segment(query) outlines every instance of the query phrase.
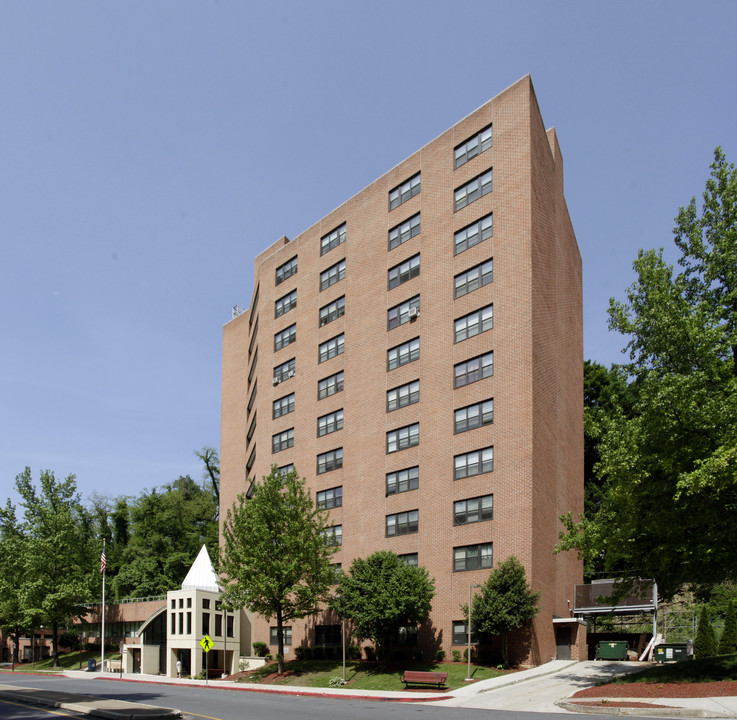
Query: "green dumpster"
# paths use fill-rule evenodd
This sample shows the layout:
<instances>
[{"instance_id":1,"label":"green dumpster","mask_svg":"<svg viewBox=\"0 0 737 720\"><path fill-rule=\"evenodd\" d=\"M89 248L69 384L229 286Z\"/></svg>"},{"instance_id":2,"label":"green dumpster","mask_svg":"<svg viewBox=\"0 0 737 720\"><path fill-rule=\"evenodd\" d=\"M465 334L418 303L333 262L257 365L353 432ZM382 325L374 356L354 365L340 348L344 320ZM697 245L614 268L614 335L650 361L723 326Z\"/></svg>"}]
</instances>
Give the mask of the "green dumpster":
<instances>
[{"instance_id":1,"label":"green dumpster","mask_svg":"<svg viewBox=\"0 0 737 720\"><path fill-rule=\"evenodd\" d=\"M667 643L665 644L660 644L654 648L654 661L659 662L680 661L688 659L687 648L687 643Z\"/></svg>"},{"instance_id":2,"label":"green dumpster","mask_svg":"<svg viewBox=\"0 0 737 720\"><path fill-rule=\"evenodd\" d=\"M626 641L600 641L596 648L596 659L609 660L623 660L627 659L627 653L628 645Z\"/></svg>"}]
</instances>

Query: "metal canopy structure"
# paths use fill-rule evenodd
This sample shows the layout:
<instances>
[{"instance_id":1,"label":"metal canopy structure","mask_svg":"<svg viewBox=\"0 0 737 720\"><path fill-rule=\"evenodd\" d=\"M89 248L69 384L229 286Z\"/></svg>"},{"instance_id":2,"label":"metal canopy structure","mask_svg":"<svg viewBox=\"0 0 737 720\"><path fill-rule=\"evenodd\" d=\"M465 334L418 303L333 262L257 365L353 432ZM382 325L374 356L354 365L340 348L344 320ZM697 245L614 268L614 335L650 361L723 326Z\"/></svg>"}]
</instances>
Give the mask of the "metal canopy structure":
<instances>
[{"instance_id":1,"label":"metal canopy structure","mask_svg":"<svg viewBox=\"0 0 737 720\"><path fill-rule=\"evenodd\" d=\"M576 585L575 589L573 613L578 616L592 616L610 614L618 614L623 615L641 613L657 613L657 586L653 580L637 580L632 590L622 597L617 596L616 579L603 579L587 584Z\"/></svg>"}]
</instances>

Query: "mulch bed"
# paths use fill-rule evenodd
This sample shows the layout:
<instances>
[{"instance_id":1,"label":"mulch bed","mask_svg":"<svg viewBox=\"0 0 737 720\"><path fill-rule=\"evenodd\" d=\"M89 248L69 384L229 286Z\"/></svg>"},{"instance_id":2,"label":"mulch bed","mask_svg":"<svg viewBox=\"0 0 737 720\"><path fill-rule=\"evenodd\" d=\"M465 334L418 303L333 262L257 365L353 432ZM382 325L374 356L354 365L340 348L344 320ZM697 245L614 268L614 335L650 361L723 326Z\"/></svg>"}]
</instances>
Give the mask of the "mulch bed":
<instances>
[{"instance_id":1,"label":"mulch bed","mask_svg":"<svg viewBox=\"0 0 737 720\"><path fill-rule=\"evenodd\" d=\"M594 707L606 707L617 708L621 707L626 708L653 708L674 709L670 706L663 705L652 703L638 702L634 701L630 702L600 700L598 701L589 701L575 702L575 705Z\"/></svg>"},{"instance_id":2,"label":"mulch bed","mask_svg":"<svg viewBox=\"0 0 737 720\"><path fill-rule=\"evenodd\" d=\"M716 681L703 683L682 682L674 683L648 683L642 682L609 684L588 688L577 692L571 697L575 699L589 697L598 698L689 698L737 696L737 681Z\"/></svg>"}]
</instances>

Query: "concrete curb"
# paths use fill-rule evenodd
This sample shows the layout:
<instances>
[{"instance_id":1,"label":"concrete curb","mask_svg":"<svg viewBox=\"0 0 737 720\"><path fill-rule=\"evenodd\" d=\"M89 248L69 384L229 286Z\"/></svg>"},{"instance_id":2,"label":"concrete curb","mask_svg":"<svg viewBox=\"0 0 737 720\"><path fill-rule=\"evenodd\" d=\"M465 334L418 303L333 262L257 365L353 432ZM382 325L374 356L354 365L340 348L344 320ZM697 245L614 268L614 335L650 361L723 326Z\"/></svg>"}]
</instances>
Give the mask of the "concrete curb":
<instances>
[{"instance_id":1,"label":"concrete curb","mask_svg":"<svg viewBox=\"0 0 737 720\"><path fill-rule=\"evenodd\" d=\"M4 686L0 691L0 699L10 700L27 705L38 705L57 708L111 720L174 720L182 716L181 710L172 708L164 708L125 701L102 699L92 696L78 694L62 694L55 691L50 691L27 688L16 688L9 690Z\"/></svg>"},{"instance_id":2,"label":"concrete curb","mask_svg":"<svg viewBox=\"0 0 737 720\"><path fill-rule=\"evenodd\" d=\"M607 700L611 702L637 702L644 703L643 699L601 698L587 698L579 703L568 699L557 701L555 705L565 710L578 713L606 715L668 717L691 718L731 718L735 716L727 714L713 714L701 708L667 707L655 707L649 708L641 706L635 707L627 707L604 704L598 706L586 705L582 702L593 702ZM656 700L652 702L659 704ZM668 698L662 701L667 702Z\"/></svg>"},{"instance_id":3,"label":"concrete curb","mask_svg":"<svg viewBox=\"0 0 737 720\"><path fill-rule=\"evenodd\" d=\"M416 697L402 696L396 691L390 691L394 695L380 694L375 695L347 690L340 692L332 690L324 691L320 688L309 688L298 686L291 686L296 689L289 689L285 687L232 683L228 685L222 684L204 684L204 682L179 681L175 683L162 682L154 680L145 680L109 678L94 678L118 682L166 685L172 685L205 689L297 696L319 697L329 699L356 700L363 701L409 703L424 703L450 699L455 697L451 692L440 695L417 695ZM382 694L385 691L374 691Z\"/></svg>"}]
</instances>

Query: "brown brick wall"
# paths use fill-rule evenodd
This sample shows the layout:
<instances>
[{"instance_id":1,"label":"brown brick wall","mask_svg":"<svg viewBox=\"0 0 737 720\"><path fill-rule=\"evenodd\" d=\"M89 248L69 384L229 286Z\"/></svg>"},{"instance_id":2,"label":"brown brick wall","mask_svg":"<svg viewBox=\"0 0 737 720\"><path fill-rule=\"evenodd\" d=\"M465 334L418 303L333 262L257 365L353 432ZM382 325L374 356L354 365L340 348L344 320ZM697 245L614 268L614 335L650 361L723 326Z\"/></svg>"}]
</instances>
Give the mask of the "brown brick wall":
<instances>
[{"instance_id":1,"label":"brown brick wall","mask_svg":"<svg viewBox=\"0 0 737 720\"><path fill-rule=\"evenodd\" d=\"M580 563L570 557L552 555L562 512L582 507L582 343L580 258L563 197L561 160L554 133L545 132L528 76L461 121L290 242L283 238L256 257L254 287L260 287L256 307L224 326L221 470L222 515L246 486L245 465L254 446L258 455L251 477L266 475L271 465L294 463L314 492L343 485L343 507L332 511L333 522L343 525L343 546L334 558L347 569L353 559L386 547L400 554L415 552L437 584L430 629L421 641L451 650L452 621L462 619L460 605L467 601L469 585L484 582L488 569L453 573L453 547L493 541L495 562L515 554L525 566L533 587L543 593L528 652L530 662L543 662L556 654L552 616L567 614L566 602L581 574ZM453 364L494 350L494 376L455 390L453 386ZM455 435L452 410L493 397L494 424ZM494 494L494 520L454 527L453 501ZM454 455L494 446L494 472L454 481ZM494 307L494 329L454 344L454 320L491 303ZM494 236L454 256L453 232L493 211ZM454 276L490 258L494 261L494 282L454 300ZM494 191L454 213L453 190L492 167ZM454 171L454 146L493 122L493 146ZM416 465L420 467L419 489L386 497L385 473ZM386 539L385 515L419 508L419 533ZM387 349L419 335L421 359L387 373ZM258 392L251 413L245 411L254 384L248 385L249 319L258 317ZM420 402L388 413L386 409L386 390L419 378ZM419 422L420 445L387 455L386 432ZM420 294L420 318L387 331L387 309ZM388 291L387 270L417 253L421 256L420 276ZM420 211L421 233L388 252L388 230ZM388 212L388 192L421 170L421 193ZM343 469L316 476L316 454L343 447ZM317 439L317 417L343 407L344 429ZM317 400L318 380L340 370L345 372L345 391ZM318 344L345 332L345 353L318 365ZM346 257L346 278L320 293L319 273ZM346 315L318 328L319 308L344 294ZM320 257L320 238L345 221L347 242ZM296 411L272 421L272 401L294 391ZM271 455L272 434L294 427L294 448ZM295 356L296 377L272 386L273 367ZM297 307L275 320L273 303L297 287ZM296 322L297 342L273 352L274 334ZM297 253L298 273L275 287L275 269ZM268 622L257 618L253 639L268 640ZM252 442L246 445L246 435L255 411L258 419ZM303 640L302 623L293 624L294 644Z\"/></svg>"}]
</instances>

